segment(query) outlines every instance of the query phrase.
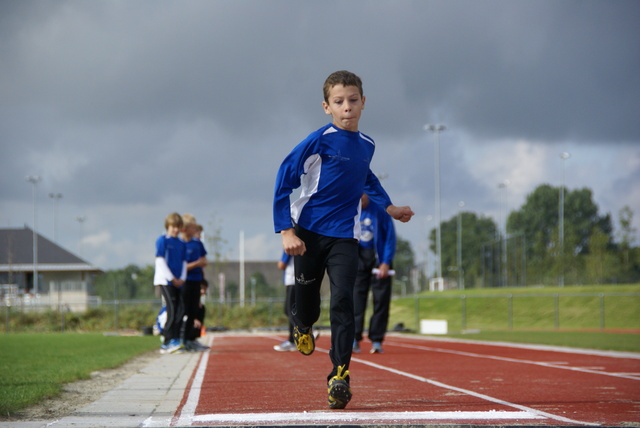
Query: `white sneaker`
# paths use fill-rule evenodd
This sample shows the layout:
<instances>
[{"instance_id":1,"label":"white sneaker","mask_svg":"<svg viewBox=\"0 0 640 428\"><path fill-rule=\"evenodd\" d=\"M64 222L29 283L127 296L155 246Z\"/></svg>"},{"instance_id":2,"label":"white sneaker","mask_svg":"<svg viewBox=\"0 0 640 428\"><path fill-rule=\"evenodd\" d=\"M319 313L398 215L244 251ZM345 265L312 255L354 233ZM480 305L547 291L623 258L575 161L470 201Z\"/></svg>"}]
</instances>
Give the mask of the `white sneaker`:
<instances>
[{"instance_id":1,"label":"white sneaker","mask_svg":"<svg viewBox=\"0 0 640 428\"><path fill-rule=\"evenodd\" d=\"M280 344L273 346L274 350L281 352L292 351L297 351L296 345L293 343L289 341L285 341Z\"/></svg>"}]
</instances>

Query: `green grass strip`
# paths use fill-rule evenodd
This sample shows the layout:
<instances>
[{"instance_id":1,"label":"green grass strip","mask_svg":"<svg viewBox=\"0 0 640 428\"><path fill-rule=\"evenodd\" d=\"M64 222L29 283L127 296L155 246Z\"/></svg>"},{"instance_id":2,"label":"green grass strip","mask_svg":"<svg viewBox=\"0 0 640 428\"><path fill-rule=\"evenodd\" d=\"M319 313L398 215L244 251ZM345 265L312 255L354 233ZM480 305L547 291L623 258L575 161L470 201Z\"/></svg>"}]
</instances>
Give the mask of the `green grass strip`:
<instances>
[{"instance_id":1,"label":"green grass strip","mask_svg":"<svg viewBox=\"0 0 640 428\"><path fill-rule=\"evenodd\" d=\"M148 336L105 336L101 334L73 334L8 334L0 335L0 414L7 415L36 403L47 397L54 397L60 394L63 384L90 377L91 373L98 370L117 367L133 357L149 350L159 348L158 337Z\"/></svg>"}]
</instances>

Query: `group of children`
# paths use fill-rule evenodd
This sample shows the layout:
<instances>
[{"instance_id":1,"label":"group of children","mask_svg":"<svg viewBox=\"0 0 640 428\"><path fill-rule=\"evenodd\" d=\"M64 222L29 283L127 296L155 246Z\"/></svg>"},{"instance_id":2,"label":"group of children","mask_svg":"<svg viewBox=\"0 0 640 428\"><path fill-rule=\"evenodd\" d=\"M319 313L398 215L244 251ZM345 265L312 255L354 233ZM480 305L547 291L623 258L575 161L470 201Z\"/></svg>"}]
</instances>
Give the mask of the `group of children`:
<instances>
[{"instance_id":1,"label":"group of children","mask_svg":"<svg viewBox=\"0 0 640 428\"><path fill-rule=\"evenodd\" d=\"M165 233L156 240L154 285L160 288L163 301L164 322L160 325L163 338L161 353L173 353L185 351L203 351L209 348L197 341L200 336L204 320L205 308L201 298L206 293L207 283L204 277L203 267L207 266L206 251L200 239L202 228L191 214L170 213L165 220Z\"/></svg>"}]
</instances>

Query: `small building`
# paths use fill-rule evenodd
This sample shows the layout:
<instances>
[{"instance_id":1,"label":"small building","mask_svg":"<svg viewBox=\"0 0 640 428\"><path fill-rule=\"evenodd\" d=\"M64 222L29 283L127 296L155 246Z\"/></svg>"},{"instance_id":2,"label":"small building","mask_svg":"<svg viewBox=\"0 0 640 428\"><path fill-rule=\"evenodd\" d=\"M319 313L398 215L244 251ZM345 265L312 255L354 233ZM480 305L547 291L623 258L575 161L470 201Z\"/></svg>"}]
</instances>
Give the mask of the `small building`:
<instances>
[{"instance_id":1,"label":"small building","mask_svg":"<svg viewBox=\"0 0 640 428\"><path fill-rule=\"evenodd\" d=\"M33 230L25 226L21 229L15 228L0 228L0 303L13 306L28 306L42 308L63 308L70 311L79 312L86 310L88 306L90 293L94 278L101 270L37 233L37 264L34 270L34 248ZM34 274L37 270L37 290L35 290Z\"/></svg>"}]
</instances>

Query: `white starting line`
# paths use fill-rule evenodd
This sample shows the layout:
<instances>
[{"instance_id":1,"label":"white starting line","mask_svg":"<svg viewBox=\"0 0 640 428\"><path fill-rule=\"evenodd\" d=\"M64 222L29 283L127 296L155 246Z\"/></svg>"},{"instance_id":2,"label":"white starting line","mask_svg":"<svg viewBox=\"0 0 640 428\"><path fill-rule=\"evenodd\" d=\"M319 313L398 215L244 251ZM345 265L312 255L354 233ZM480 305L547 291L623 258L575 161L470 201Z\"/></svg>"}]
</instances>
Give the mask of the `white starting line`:
<instances>
[{"instance_id":1,"label":"white starting line","mask_svg":"<svg viewBox=\"0 0 640 428\"><path fill-rule=\"evenodd\" d=\"M546 419L542 416L523 411L488 411L484 412L476 411L442 412L429 411L425 412L334 412L268 413L228 414L219 414L197 415L190 418L192 423L258 423L274 424L306 422L321 422L342 423L365 422L394 422L448 420L460 421L479 420L517 420Z\"/></svg>"}]
</instances>

